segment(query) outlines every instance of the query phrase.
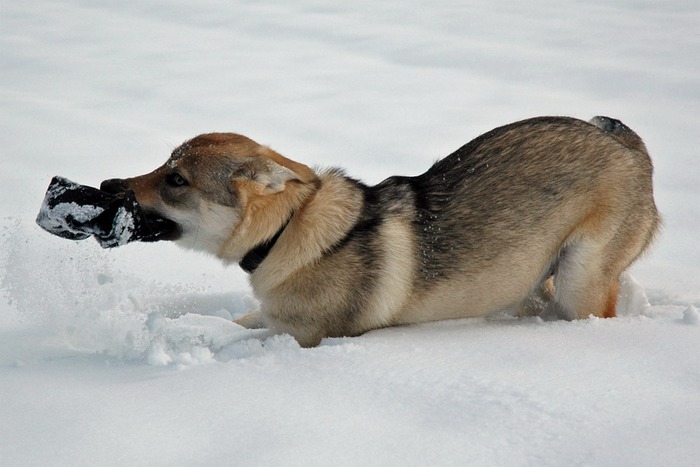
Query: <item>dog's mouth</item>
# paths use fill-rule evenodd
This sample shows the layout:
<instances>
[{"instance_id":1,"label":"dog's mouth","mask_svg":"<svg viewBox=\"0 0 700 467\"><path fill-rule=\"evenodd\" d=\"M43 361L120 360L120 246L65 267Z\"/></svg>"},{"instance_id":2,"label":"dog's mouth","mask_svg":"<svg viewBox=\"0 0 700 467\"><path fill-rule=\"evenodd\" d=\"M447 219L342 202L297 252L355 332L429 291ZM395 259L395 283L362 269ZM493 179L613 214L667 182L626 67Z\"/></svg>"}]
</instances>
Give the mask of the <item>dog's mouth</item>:
<instances>
[{"instance_id":1,"label":"dog's mouth","mask_svg":"<svg viewBox=\"0 0 700 467\"><path fill-rule=\"evenodd\" d=\"M178 224L170 219L162 216L152 209L142 209L134 199L135 206L133 211L135 223L135 228L130 241L154 242L159 241L174 241L180 238L182 233ZM129 191L125 193L125 198L129 197L133 197L133 192Z\"/></svg>"},{"instance_id":2,"label":"dog's mouth","mask_svg":"<svg viewBox=\"0 0 700 467\"><path fill-rule=\"evenodd\" d=\"M180 228L177 223L169 219L162 217L155 213L147 210L144 214L144 219L142 231L142 236L137 240L145 242L166 241L174 241L179 239L182 233Z\"/></svg>"},{"instance_id":3,"label":"dog's mouth","mask_svg":"<svg viewBox=\"0 0 700 467\"><path fill-rule=\"evenodd\" d=\"M124 245L134 241L153 242L163 240L176 240L181 234L180 229L176 223L160 215L154 211L140 206L131 190L115 194L84 185L79 185L61 177L54 177L47 191L36 221L42 228L55 235L72 240L80 240L93 236L103 248L110 248Z\"/></svg>"}]
</instances>

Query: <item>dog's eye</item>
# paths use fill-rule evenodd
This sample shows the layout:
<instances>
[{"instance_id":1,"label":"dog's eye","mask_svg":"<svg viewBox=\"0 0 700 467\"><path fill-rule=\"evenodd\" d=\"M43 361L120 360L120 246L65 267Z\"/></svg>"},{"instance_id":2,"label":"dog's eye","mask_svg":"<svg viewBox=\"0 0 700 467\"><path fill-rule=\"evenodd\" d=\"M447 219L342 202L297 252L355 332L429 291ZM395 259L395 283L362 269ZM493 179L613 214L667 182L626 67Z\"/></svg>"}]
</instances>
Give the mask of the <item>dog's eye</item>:
<instances>
[{"instance_id":1,"label":"dog's eye","mask_svg":"<svg viewBox=\"0 0 700 467\"><path fill-rule=\"evenodd\" d=\"M168 185L172 187L183 187L188 185L187 180L177 172L174 172L167 175L165 180Z\"/></svg>"}]
</instances>

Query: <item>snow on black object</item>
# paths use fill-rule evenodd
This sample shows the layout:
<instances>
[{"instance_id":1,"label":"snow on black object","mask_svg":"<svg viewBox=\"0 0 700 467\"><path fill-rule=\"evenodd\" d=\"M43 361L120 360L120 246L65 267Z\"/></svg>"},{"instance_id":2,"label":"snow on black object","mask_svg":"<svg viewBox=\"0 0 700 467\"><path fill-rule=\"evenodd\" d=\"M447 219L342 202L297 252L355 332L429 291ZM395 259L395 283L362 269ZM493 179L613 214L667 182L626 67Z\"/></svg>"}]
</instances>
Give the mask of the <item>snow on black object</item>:
<instances>
[{"instance_id":1,"label":"snow on black object","mask_svg":"<svg viewBox=\"0 0 700 467\"><path fill-rule=\"evenodd\" d=\"M57 175L52 180L48 188L36 221L38 225L48 232L61 237L73 240L80 240L94 236L103 248L118 247L134 241L155 241L165 239L171 236L175 229L172 221L152 215L146 215L136 200L133 191L127 191L117 196L89 186L80 185Z\"/></svg>"}]
</instances>

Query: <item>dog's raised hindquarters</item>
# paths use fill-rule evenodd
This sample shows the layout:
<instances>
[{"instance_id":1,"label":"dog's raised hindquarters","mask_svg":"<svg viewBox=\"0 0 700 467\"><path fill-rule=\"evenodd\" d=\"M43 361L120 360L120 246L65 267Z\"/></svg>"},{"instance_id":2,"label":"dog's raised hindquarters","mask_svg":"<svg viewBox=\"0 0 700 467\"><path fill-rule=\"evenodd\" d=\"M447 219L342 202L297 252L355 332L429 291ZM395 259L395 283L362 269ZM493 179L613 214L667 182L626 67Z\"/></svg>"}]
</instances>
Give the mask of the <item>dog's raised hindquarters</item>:
<instances>
[{"instance_id":1,"label":"dog's raised hindquarters","mask_svg":"<svg viewBox=\"0 0 700 467\"><path fill-rule=\"evenodd\" d=\"M620 121L598 116L590 123L566 117L539 117L497 128L471 141L421 175L391 177L375 186L368 186L335 169L317 172L243 136L226 133L203 134L178 147L164 166L138 178L105 180L100 188L112 194L132 190L146 214L174 222L171 237L184 247L207 251L227 263L238 263L250 273L251 285L262 306L259 312L238 320L243 325L290 333L304 346L316 346L323 337L356 335L381 327L445 319L480 316L509 307L566 319L614 316L620 275L649 245L661 222L653 200L652 164L642 140Z\"/></svg>"}]
</instances>

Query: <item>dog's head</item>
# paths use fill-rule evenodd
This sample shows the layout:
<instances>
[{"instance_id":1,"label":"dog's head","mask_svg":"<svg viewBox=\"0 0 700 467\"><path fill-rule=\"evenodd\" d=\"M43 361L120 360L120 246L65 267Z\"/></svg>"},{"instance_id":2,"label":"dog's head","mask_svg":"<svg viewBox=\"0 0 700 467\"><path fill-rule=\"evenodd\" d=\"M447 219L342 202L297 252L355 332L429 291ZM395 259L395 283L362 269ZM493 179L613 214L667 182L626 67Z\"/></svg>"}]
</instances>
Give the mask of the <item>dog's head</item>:
<instances>
[{"instance_id":1,"label":"dog's head","mask_svg":"<svg viewBox=\"0 0 700 467\"><path fill-rule=\"evenodd\" d=\"M318 187L318 177L309 167L286 158L246 137L230 133L214 133L197 136L176 148L166 163L152 172L144 175L126 179L110 179L101 183L101 190L115 194L131 190L148 218L172 220L172 230L164 233L160 239L175 240L182 246L211 253L228 262L239 261L245 253L274 235L293 213Z\"/></svg>"}]
</instances>

